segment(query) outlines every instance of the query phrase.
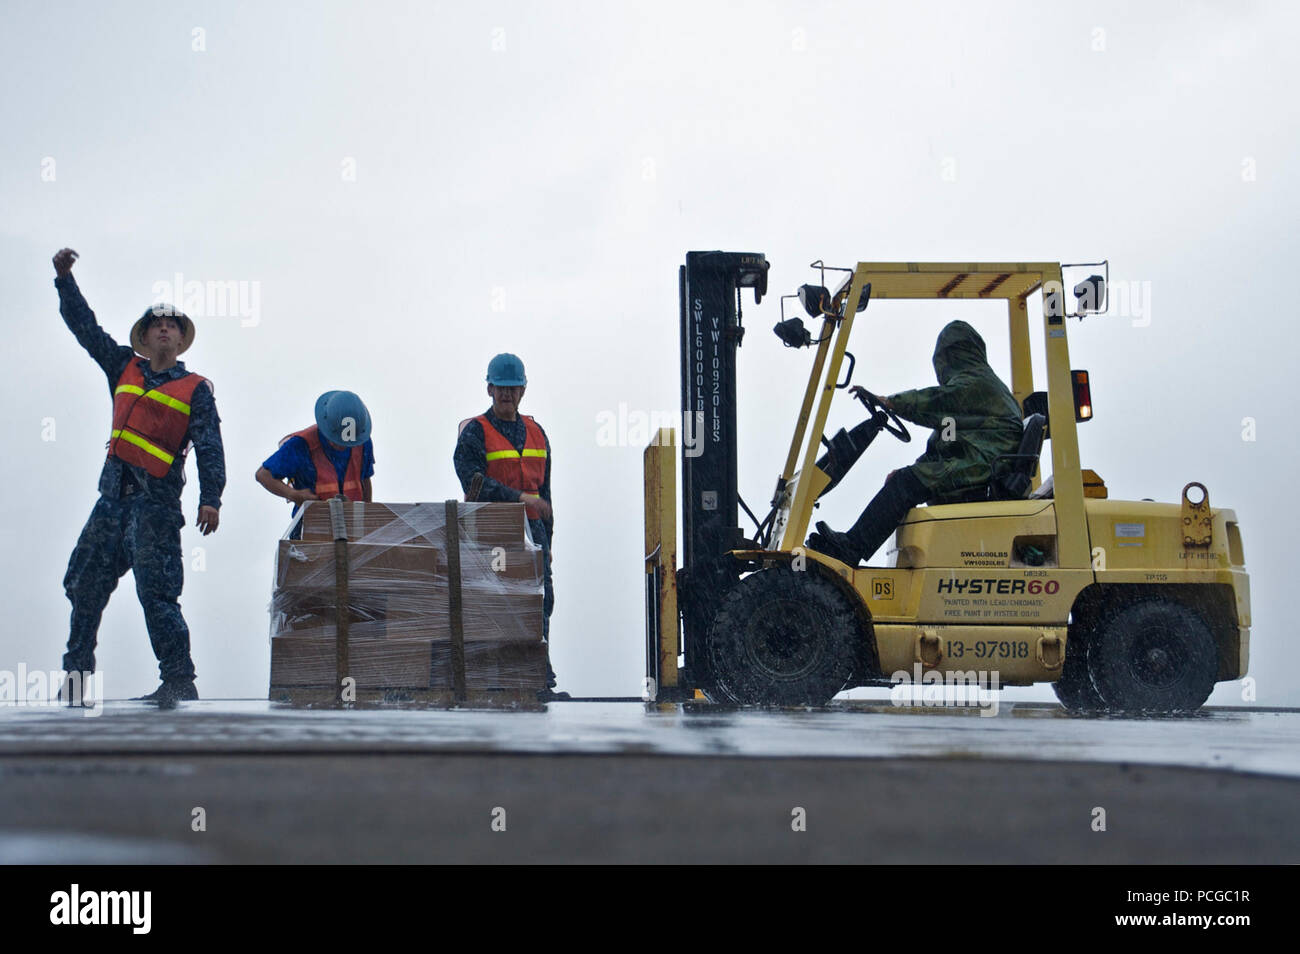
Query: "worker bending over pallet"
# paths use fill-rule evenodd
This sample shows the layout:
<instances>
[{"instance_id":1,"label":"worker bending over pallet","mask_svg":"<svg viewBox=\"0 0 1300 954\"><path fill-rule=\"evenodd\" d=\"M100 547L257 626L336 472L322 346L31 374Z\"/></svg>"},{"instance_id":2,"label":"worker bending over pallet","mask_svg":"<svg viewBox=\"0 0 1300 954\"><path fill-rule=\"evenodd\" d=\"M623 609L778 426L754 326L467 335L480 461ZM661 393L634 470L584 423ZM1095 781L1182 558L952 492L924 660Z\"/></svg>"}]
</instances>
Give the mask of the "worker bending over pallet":
<instances>
[{"instance_id":1,"label":"worker bending over pallet","mask_svg":"<svg viewBox=\"0 0 1300 954\"><path fill-rule=\"evenodd\" d=\"M363 401L352 391L333 390L324 393L316 401L314 413L316 424L289 435L281 440L278 450L265 460L255 475L255 479L271 493L293 502L294 516L305 501L328 499L341 493L348 500L371 502L373 498L371 482L374 470L374 456L371 438L371 417Z\"/></svg>"}]
</instances>

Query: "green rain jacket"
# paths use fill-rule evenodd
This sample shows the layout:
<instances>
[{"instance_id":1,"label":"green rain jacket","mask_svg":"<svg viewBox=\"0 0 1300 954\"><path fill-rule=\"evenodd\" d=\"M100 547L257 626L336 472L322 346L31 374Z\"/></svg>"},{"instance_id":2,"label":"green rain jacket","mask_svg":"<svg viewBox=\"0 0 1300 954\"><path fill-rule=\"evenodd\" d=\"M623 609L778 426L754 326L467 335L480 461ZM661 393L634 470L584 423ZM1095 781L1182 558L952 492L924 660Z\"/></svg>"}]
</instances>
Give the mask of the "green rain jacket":
<instances>
[{"instance_id":1,"label":"green rain jacket","mask_svg":"<svg viewBox=\"0 0 1300 954\"><path fill-rule=\"evenodd\" d=\"M932 361L940 386L902 392L889 398L898 417L935 430L927 442L926 452L912 466L913 473L932 494L931 503L953 502L990 481L992 464L999 455L1017 453L1023 431L1022 410L1012 394L987 363L985 343L973 327L957 319L946 325L939 335Z\"/></svg>"}]
</instances>

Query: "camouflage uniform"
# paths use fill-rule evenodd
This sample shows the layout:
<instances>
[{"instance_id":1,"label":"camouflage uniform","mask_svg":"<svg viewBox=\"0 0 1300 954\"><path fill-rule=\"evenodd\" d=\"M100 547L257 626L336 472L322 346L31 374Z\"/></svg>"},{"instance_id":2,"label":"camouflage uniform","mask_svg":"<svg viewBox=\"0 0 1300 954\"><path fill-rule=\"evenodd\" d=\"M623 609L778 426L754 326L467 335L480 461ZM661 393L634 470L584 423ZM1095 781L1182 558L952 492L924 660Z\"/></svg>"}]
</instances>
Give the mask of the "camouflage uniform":
<instances>
[{"instance_id":1,"label":"camouflage uniform","mask_svg":"<svg viewBox=\"0 0 1300 954\"><path fill-rule=\"evenodd\" d=\"M1021 406L987 363L984 341L970 325L959 320L948 323L939 335L932 360L939 386L902 392L888 398L898 417L934 429L925 451L913 465L895 470L846 534L837 534L822 522L808 540L808 546L852 564L874 555L915 505L958 502L978 495L991 479L992 464L999 455L1016 453L1022 436Z\"/></svg>"},{"instance_id":2,"label":"camouflage uniform","mask_svg":"<svg viewBox=\"0 0 1300 954\"><path fill-rule=\"evenodd\" d=\"M506 486L487 476L486 448L482 425L475 419L470 419L460 433L454 456L455 470L464 490L468 491L474 475L480 472L485 477L477 499L483 501L519 502L521 494L520 490ZM550 557L553 528L553 517L546 520L539 518L529 520L530 534L543 551L544 577L543 637L549 641L549 621L554 603ZM497 418L490 407L485 413L492 426L518 450L523 450L526 438L526 426L523 420L505 421ZM545 476L537 494L549 504L551 500L551 454L549 441L543 429L547 452Z\"/></svg>"},{"instance_id":3,"label":"camouflage uniform","mask_svg":"<svg viewBox=\"0 0 1300 954\"><path fill-rule=\"evenodd\" d=\"M935 430L928 441L925 453L908 469L930 493L930 503L955 502L990 481L992 463L1000 455L1017 453L1023 431L1021 406L987 363L985 344L973 327L958 319L945 326L937 340L933 363L939 386L902 392L889 398L895 412L904 419Z\"/></svg>"},{"instance_id":4,"label":"camouflage uniform","mask_svg":"<svg viewBox=\"0 0 1300 954\"><path fill-rule=\"evenodd\" d=\"M149 635L164 682L181 682L194 679L188 628L177 603L184 583L180 530L185 523L180 503L186 454L180 453L164 477L154 478L143 469L111 456L105 461L99 480L99 498L69 560L63 588L72 604L70 636L62 667L67 671L94 672L97 632L102 613L122 574L132 568ZM101 328L70 274L56 278L61 313L69 329L106 374L110 396L128 362L137 360L149 389L186 375L183 362L158 373L151 370L148 360L137 357L131 347L120 345ZM193 393L186 443L194 446L198 464L201 506L219 507L225 480L224 453L211 385L198 387Z\"/></svg>"}]
</instances>

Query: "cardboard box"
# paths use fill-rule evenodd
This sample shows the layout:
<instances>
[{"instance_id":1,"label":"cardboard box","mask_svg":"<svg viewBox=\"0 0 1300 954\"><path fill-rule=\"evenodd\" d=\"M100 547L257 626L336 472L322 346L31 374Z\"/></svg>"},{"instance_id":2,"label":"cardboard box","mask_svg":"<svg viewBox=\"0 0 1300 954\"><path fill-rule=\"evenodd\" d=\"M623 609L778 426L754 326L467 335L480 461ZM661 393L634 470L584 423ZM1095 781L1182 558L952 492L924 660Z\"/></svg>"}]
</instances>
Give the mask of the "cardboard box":
<instances>
[{"instance_id":1,"label":"cardboard box","mask_svg":"<svg viewBox=\"0 0 1300 954\"><path fill-rule=\"evenodd\" d=\"M400 688L430 688L432 673L432 639L398 640L353 639L349 640L350 675L357 680L357 689ZM337 677L335 639L283 636L271 640L271 686L334 686Z\"/></svg>"},{"instance_id":2,"label":"cardboard box","mask_svg":"<svg viewBox=\"0 0 1300 954\"><path fill-rule=\"evenodd\" d=\"M426 546L386 546L356 543L348 543L348 571L349 587L358 589L391 588L401 589L410 585L447 583L445 555L441 550ZM335 543L283 540L279 541L276 561L275 584L276 590L288 587L334 587L336 566Z\"/></svg>"},{"instance_id":3,"label":"cardboard box","mask_svg":"<svg viewBox=\"0 0 1300 954\"><path fill-rule=\"evenodd\" d=\"M348 534L348 622L352 673L358 688L452 688L450 595L444 504L367 504L350 502L343 507ZM463 628L467 689L540 689L545 685L546 647L542 641L543 553L530 542L522 504L459 504L461 617ZM279 540L272 598L272 687L329 687L334 685L337 621L336 552L326 502L312 502L302 511L302 538Z\"/></svg>"},{"instance_id":4,"label":"cardboard box","mask_svg":"<svg viewBox=\"0 0 1300 954\"><path fill-rule=\"evenodd\" d=\"M399 545L446 547L445 503L370 503L350 501L344 504L346 530L349 541L388 546ZM528 530L524 506L517 503L476 503L459 503L459 533L462 546L522 548L532 543ZM328 501L314 501L305 505L301 515L303 540L313 542L333 542Z\"/></svg>"},{"instance_id":5,"label":"cardboard box","mask_svg":"<svg viewBox=\"0 0 1300 954\"><path fill-rule=\"evenodd\" d=\"M547 663L546 645L540 641L529 643L511 642L499 643L495 642L465 643L466 690L523 689L541 690L546 686ZM431 688L454 689L450 642L435 642L432 648L433 661Z\"/></svg>"},{"instance_id":6,"label":"cardboard box","mask_svg":"<svg viewBox=\"0 0 1300 954\"><path fill-rule=\"evenodd\" d=\"M413 585L434 584L446 587L450 583L446 553L443 547L408 545L384 546L360 543L348 543L349 587L370 590L383 586L401 590ZM490 592L504 592L543 585L543 555L541 549L499 548L463 548L460 554L461 587ZM333 587L335 579L335 543L283 540L277 546L275 588L306 586Z\"/></svg>"},{"instance_id":7,"label":"cardboard box","mask_svg":"<svg viewBox=\"0 0 1300 954\"><path fill-rule=\"evenodd\" d=\"M462 606L463 633L466 643L482 641L520 642L541 642L543 595L538 592L523 595L495 596L474 601L464 600ZM399 639L420 638L450 640L451 630L448 601L445 593L440 593L418 608L390 597L385 613L381 616L366 614L364 604L351 606L353 611L349 615L349 632L352 637ZM295 604L285 599L273 604L281 608L274 614L273 635L302 634L333 638L337 625L332 603L324 604L324 595Z\"/></svg>"},{"instance_id":8,"label":"cardboard box","mask_svg":"<svg viewBox=\"0 0 1300 954\"><path fill-rule=\"evenodd\" d=\"M382 638L390 634L450 636L448 571L443 550L431 547L348 544L349 576L347 617L355 634ZM467 638L531 638L539 634L542 595L541 552L536 550L501 550L495 553L470 551L462 563L462 615ZM278 545L275 588L270 605L273 634L334 626L337 618L334 544L281 540Z\"/></svg>"},{"instance_id":9,"label":"cardboard box","mask_svg":"<svg viewBox=\"0 0 1300 954\"><path fill-rule=\"evenodd\" d=\"M356 689L453 689L454 685L451 642L425 639L380 640L351 638L349 642L349 674L356 679ZM475 690L514 689L543 689L546 681L546 647L544 643L494 642L466 643L465 652L466 689ZM283 687L333 687L337 678L335 639L288 634L271 640L271 685Z\"/></svg>"},{"instance_id":10,"label":"cardboard box","mask_svg":"<svg viewBox=\"0 0 1300 954\"><path fill-rule=\"evenodd\" d=\"M463 547L460 556L462 587L501 591L515 588L511 584L543 585L544 555L540 548L531 549L496 547L490 549L479 547Z\"/></svg>"}]
</instances>

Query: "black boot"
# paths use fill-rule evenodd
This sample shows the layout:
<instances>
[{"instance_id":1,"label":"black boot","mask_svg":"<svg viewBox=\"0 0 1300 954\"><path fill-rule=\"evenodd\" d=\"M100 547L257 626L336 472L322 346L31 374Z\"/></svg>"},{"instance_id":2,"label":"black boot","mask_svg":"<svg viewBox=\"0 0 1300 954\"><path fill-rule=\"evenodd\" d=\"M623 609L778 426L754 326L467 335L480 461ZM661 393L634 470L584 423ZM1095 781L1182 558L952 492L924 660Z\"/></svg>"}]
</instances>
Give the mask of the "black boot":
<instances>
[{"instance_id":1,"label":"black boot","mask_svg":"<svg viewBox=\"0 0 1300 954\"><path fill-rule=\"evenodd\" d=\"M155 702L162 706L171 707L181 701L197 701L199 697L193 680L182 680L180 681L164 681L153 693L140 697L136 697L133 701Z\"/></svg>"},{"instance_id":2,"label":"black boot","mask_svg":"<svg viewBox=\"0 0 1300 954\"><path fill-rule=\"evenodd\" d=\"M58 700L61 705L71 707L84 707L84 694L85 688L80 679L75 680L66 674L58 695Z\"/></svg>"},{"instance_id":3,"label":"black boot","mask_svg":"<svg viewBox=\"0 0 1300 954\"><path fill-rule=\"evenodd\" d=\"M570 694L566 692L556 690L557 678L548 658L547 663L547 677L546 688L538 692L538 700L544 702L566 700L570 698Z\"/></svg>"},{"instance_id":4,"label":"black boot","mask_svg":"<svg viewBox=\"0 0 1300 954\"><path fill-rule=\"evenodd\" d=\"M823 520L816 524L817 531L809 536L806 545L809 548L838 560L850 566L857 566L860 556L849 535L832 530Z\"/></svg>"}]
</instances>

